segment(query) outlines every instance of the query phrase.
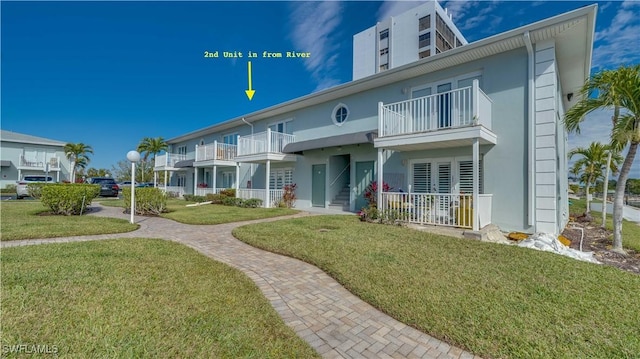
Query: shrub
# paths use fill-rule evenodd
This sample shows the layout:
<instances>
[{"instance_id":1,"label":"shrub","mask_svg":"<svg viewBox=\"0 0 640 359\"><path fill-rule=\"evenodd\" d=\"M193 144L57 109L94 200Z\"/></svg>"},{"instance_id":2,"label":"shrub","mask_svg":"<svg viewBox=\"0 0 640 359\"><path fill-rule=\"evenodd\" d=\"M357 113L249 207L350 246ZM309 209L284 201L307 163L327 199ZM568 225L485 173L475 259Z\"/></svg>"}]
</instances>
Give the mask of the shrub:
<instances>
[{"instance_id":1,"label":"shrub","mask_svg":"<svg viewBox=\"0 0 640 359\"><path fill-rule=\"evenodd\" d=\"M29 196L35 199L40 199L42 195L42 188L48 183L28 183L26 189L27 187L27 192Z\"/></svg>"},{"instance_id":2,"label":"shrub","mask_svg":"<svg viewBox=\"0 0 640 359\"><path fill-rule=\"evenodd\" d=\"M292 185L288 185L284 186L282 199L278 204L278 208L282 205L287 208L293 208L295 204L295 202L297 198L295 192L297 185L295 184L290 184Z\"/></svg>"},{"instance_id":3,"label":"shrub","mask_svg":"<svg viewBox=\"0 0 640 359\"><path fill-rule=\"evenodd\" d=\"M135 188L135 212L139 215L157 215L167 211L167 196L158 188L146 187L148 188ZM125 208L129 208L131 201L131 188L125 187L122 192L125 205Z\"/></svg>"},{"instance_id":4,"label":"shrub","mask_svg":"<svg viewBox=\"0 0 640 359\"><path fill-rule=\"evenodd\" d=\"M251 199L244 200L242 204L242 207L249 208L257 208L262 206L263 201L260 199L255 198L251 198Z\"/></svg>"},{"instance_id":5,"label":"shrub","mask_svg":"<svg viewBox=\"0 0 640 359\"><path fill-rule=\"evenodd\" d=\"M358 216L359 216L361 221L373 222L378 220L379 218L379 214L378 209L374 206L370 206L363 208L358 212Z\"/></svg>"},{"instance_id":6,"label":"shrub","mask_svg":"<svg viewBox=\"0 0 640 359\"><path fill-rule=\"evenodd\" d=\"M377 181L372 181L366 188L364 193L364 197L367 201L369 205L369 207L377 207L377 196L378 186ZM384 192L388 192L392 190L392 189L388 184L383 182L382 191Z\"/></svg>"},{"instance_id":7,"label":"shrub","mask_svg":"<svg viewBox=\"0 0 640 359\"><path fill-rule=\"evenodd\" d=\"M227 197L236 197L236 190L233 188L227 188L229 189L225 189L220 192L221 195Z\"/></svg>"},{"instance_id":8,"label":"shrub","mask_svg":"<svg viewBox=\"0 0 640 359\"><path fill-rule=\"evenodd\" d=\"M228 206L235 206L242 207L244 203L244 200L240 198L232 197L224 197L223 201L222 199L222 204Z\"/></svg>"},{"instance_id":9,"label":"shrub","mask_svg":"<svg viewBox=\"0 0 640 359\"><path fill-rule=\"evenodd\" d=\"M206 201L206 197L205 196L186 194L184 194L183 197L186 201L201 203Z\"/></svg>"},{"instance_id":10,"label":"shrub","mask_svg":"<svg viewBox=\"0 0 640 359\"><path fill-rule=\"evenodd\" d=\"M66 215L78 215L84 213L87 206L91 204L91 201L100 194L100 185L84 184L48 184L45 186L41 186L41 200L43 204L50 209L53 214Z\"/></svg>"},{"instance_id":11,"label":"shrub","mask_svg":"<svg viewBox=\"0 0 640 359\"><path fill-rule=\"evenodd\" d=\"M228 198L227 197L220 194L208 194L205 196L206 200L207 201L211 201L213 205L214 204L223 204L223 202L224 198Z\"/></svg>"},{"instance_id":12,"label":"shrub","mask_svg":"<svg viewBox=\"0 0 640 359\"><path fill-rule=\"evenodd\" d=\"M3 193L16 193L16 185L14 184L7 184L5 188L3 188L0 192Z\"/></svg>"}]
</instances>

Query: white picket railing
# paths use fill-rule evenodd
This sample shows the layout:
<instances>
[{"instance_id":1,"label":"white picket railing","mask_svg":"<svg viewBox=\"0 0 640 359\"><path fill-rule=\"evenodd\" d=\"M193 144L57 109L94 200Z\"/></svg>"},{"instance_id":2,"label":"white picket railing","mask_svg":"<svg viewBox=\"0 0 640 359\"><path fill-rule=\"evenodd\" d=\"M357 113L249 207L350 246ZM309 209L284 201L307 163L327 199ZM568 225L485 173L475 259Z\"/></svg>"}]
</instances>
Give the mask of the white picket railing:
<instances>
[{"instance_id":1,"label":"white picket railing","mask_svg":"<svg viewBox=\"0 0 640 359\"><path fill-rule=\"evenodd\" d=\"M479 124L491 129L492 106L492 100L479 88L478 81L474 80L472 86L427 96L389 104L379 104L379 137L407 134L455 128Z\"/></svg>"},{"instance_id":2,"label":"white picket railing","mask_svg":"<svg viewBox=\"0 0 640 359\"><path fill-rule=\"evenodd\" d=\"M196 145L195 158L196 161L218 160L222 160L233 161L237 154L237 146L232 144L219 143L215 140L214 143L200 146Z\"/></svg>"},{"instance_id":3,"label":"white picket railing","mask_svg":"<svg viewBox=\"0 0 640 359\"><path fill-rule=\"evenodd\" d=\"M238 189L236 193L236 197L244 199L256 198L262 200L264 206L266 203L266 189ZM282 198L283 194L284 194L284 190L280 189L269 190L269 197L270 201L269 202L271 207L275 206Z\"/></svg>"},{"instance_id":4,"label":"white picket railing","mask_svg":"<svg viewBox=\"0 0 640 359\"><path fill-rule=\"evenodd\" d=\"M281 153L286 145L295 141L295 137L294 135L271 131L269 128L267 131L246 136L242 136L238 138L238 147L237 154L238 156L259 154L266 153Z\"/></svg>"},{"instance_id":5,"label":"white picket railing","mask_svg":"<svg viewBox=\"0 0 640 359\"><path fill-rule=\"evenodd\" d=\"M19 166L24 169L28 168L31 169L37 169L46 170L46 166L48 163L50 171L55 171L60 169L60 158L56 156L47 157L47 153L42 152L40 153L31 154L30 156L20 155L20 159Z\"/></svg>"},{"instance_id":6,"label":"white picket railing","mask_svg":"<svg viewBox=\"0 0 640 359\"><path fill-rule=\"evenodd\" d=\"M166 193L170 194L179 198L182 198L185 193L185 187L179 186L165 186L163 187L158 187Z\"/></svg>"},{"instance_id":7,"label":"white picket railing","mask_svg":"<svg viewBox=\"0 0 640 359\"><path fill-rule=\"evenodd\" d=\"M218 194L222 191L226 189L224 188L196 188L195 193L195 195L204 196L205 196L208 194Z\"/></svg>"},{"instance_id":8,"label":"white picket railing","mask_svg":"<svg viewBox=\"0 0 640 359\"><path fill-rule=\"evenodd\" d=\"M457 194L423 193L382 192L382 202L377 206L382 216L410 223L451 226L466 228L472 228L473 222L473 210L472 194ZM488 197L490 202L491 197Z\"/></svg>"},{"instance_id":9,"label":"white picket railing","mask_svg":"<svg viewBox=\"0 0 640 359\"><path fill-rule=\"evenodd\" d=\"M168 153L161 155L155 157L155 161L154 166L157 167L174 167L174 166L177 162L182 161L187 159L187 155L183 154L179 154Z\"/></svg>"}]
</instances>

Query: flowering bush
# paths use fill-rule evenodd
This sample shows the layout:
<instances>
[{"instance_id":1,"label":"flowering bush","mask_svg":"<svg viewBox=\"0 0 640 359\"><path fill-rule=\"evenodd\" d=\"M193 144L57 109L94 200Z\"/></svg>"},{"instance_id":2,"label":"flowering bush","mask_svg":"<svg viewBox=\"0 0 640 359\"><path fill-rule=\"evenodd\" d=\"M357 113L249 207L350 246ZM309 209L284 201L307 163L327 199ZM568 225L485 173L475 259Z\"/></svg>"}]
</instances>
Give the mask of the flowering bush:
<instances>
[{"instance_id":1,"label":"flowering bush","mask_svg":"<svg viewBox=\"0 0 640 359\"><path fill-rule=\"evenodd\" d=\"M369 207L374 208L372 207L377 207L377 194L378 188L377 181L372 181L366 188L364 193L364 197L367 201L369 205ZM388 184L383 182L382 191L385 192L391 191L392 189Z\"/></svg>"},{"instance_id":2,"label":"flowering bush","mask_svg":"<svg viewBox=\"0 0 640 359\"><path fill-rule=\"evenodd\" d=\"M293 184L289 185L285 185L283 189L283 193L281 201L284 207L289 208L293 208L295 204L295 202L297 198L295 192L297 186L296 184Z\"/></svg>"}]
</instances>

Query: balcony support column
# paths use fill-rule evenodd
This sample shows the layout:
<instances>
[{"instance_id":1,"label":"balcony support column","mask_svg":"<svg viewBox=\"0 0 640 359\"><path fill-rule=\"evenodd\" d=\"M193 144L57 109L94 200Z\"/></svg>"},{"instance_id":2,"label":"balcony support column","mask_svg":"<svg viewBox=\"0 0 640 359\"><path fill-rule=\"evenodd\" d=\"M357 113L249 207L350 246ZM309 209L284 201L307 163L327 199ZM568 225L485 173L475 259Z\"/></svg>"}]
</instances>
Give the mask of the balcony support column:
<instances>
[{"instance_id":1,"label":"balcony support column","mask_svg":"<svg viewBox=\"0 0 640 359\"><path fill-rule=\"evenodd\" d=\"M239 163L236 163L236 170L235 185L236 193L238 193L240 180L240 167Z\"/></svg>"},{"instance_id":2,"label":"balcony support column","mask_svg":"<svg viewBox=\"0 0 640 359\"><path fill-rule=\"evenodd\" d=\"M479 231L479 212L480 208L479 203L479 139L475 137L473 144L472 152L473 158L472 162L473 180L473 192L472 199L473 207L472 214L473 212L472 223L472 231Z\"/></svg>"},{"instance_id":3,"label":"balcony support column","mask_svg":"<svg viewBox=\"0 0 640 359\"><path fill-rule=\"evenodd\" d=\"M60 181L60 171L57 171L56 174L56 182L59 183Z\"/></svg>"},{"instance_id":4,"label":"balcony support column","mask_svg":"<svg viewBox=\"0 0 640 359\"><path fill-rule=\"evenodd\" d=\"M193 190L194 195L197 195L198 183L198 167L194 167L194 192Z\"/></svg>"},{"instance_id":5,"label":"balcony support column","mask_svg":"<svg viewBox=\"0 0 640 359\"><path fill-rule=\"evenodd\" d=\"M383 153L384 149L380 148L378 148L377 165L377 197L376 201L378 210L380 210L382 202L382 191L384 186L383 185Z\"/></svg>"},{"instance_id":6,"label":"balcony support column","mask_svg":"<svg viewBox=\"0 0 640 359\"><path fill-rule=\"evenodd\" d=\"M215 159L219 160L224 159L224 155L220 156L219 157L218 146L217 140L214 140L213 151L213 159ZM219 152L222 154L222 151Z\"/></svg>"},{"instance_id":7,"label":"balcony support column","mask_svg":"<svg viewBox=\"0 0 640 359\"><path fill-rule=\"evenodd\" d=\"M154 171L154 188L157 187L157 173L158 172Z\"/></svg>"},{"instance_id":8,"label":"balcony support column","mask_svg":"<svg viewBox=\"0 0 640 359\"><path fill-rule=\"evenodd\" d=\"M213 167L212 181L213 193L215 193L217 186L217 167L215 164Z\"/></svg>"},{"instance_id":9,"label":"balcony support column","mask_svg":"<svg viewBox=\"0 0 640 359\"><path fill-rule=\"evenodd\" d=\"M265 189L266 189L264 205L265 208L270 208L270 185L269 181L270 177L270 160L266 160L265 179ZM269 133L270 135L270 130Z\"/></svg>"},{"instance_id":10,"label":"balcony support column","mask_svg":"<svg viewBox=\"0 0 640 359\"><path fill-rule=\"evenodd\" d=\"M168 181L167 183L167 170L165 170L164 173L164 189L165 193L166 193Z\"/></svg>"}]
</instances>

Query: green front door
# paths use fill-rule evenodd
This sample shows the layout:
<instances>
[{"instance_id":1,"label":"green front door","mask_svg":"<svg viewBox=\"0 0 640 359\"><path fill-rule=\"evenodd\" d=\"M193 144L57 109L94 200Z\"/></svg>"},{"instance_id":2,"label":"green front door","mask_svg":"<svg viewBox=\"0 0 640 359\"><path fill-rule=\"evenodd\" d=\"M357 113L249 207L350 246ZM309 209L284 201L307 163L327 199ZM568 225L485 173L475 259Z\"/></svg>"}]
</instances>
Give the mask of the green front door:
<instances>
[{"instance_id":1,"label":"green front door","mask_svg":"<svg viewBox=\"0 0 640 359\"><path fill-rule=\"evenodd\" d=\"M326 165L324 164L312 165L312 206L317 207L325 207L326 173Z\"/></svg>"},{"instance_id":2,"label":"green front door","mask_svg":"<svg viewBox=\"0 0 640 359\"><path fill-rule=\"evenodd\" d=\"M367 206L368 204L364 197L364 193L366 188L371 182L375 180L374 173L374 161L368 161L364 162L356 162L356 175L355 173L356 181L355 186L356 190L355 195L356 199L355 204L355 210L358 211L363 208Z\"/></svg>"}]
</instances>

